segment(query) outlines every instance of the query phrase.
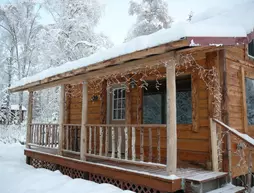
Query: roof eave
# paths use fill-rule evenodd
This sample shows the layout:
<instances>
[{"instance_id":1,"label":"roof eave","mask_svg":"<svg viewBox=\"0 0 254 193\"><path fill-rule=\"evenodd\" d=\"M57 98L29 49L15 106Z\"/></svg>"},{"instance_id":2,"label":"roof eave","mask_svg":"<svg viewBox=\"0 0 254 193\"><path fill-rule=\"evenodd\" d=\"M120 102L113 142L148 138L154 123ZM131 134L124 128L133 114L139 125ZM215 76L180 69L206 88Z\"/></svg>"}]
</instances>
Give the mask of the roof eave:
<instances>
[{"instance_id":1,"label":"roof eave","mask_svg":"<svg viewBox=\"0 0 254 193\"><path fill-rule=\"evenodd\" d=\"M189 43L185 37L180 40L164 44L154 47L134 52L124 55L120 56L104 61L90 65L77 69L59 74L54 76L48 77L42 80L30 83L20 86L9 88L10 93L25 91L26 90L34 90L32 89L41 85L45 85L45 87L47 87L46 85L55 81L62 80L60 79L65 79L84 74L112 66L125 63L129 61L137 59L141 59L149 56L154 55L162 54L166 52L173 51L173 50L189 46Z\"/></svg>"}]
</instances>

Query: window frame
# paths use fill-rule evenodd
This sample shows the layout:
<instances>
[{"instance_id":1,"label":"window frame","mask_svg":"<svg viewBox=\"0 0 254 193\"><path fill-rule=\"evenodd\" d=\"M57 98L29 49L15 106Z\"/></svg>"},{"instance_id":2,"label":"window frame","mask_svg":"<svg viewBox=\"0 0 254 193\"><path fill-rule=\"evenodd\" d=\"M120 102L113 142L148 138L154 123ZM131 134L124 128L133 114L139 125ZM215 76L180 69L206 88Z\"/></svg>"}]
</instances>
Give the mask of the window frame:
<instances>
[{"instance_id":1,"label":"window frame","mask_svg":"<svg viewBox=\"0 0 254 193\"><path fill-rule=\"evenodd\" d=\"M190 91L188 88L188 90L191 94L191 122L189 123L178 123L178 120L177 122L177 126L187 128L187 130L192 130L194 127L195 129L194 131L198 130L198 124L195 123L196 119L198 116L196 115L196 111L198 103L194 103L193 101L195 101L197 97L195 97L196 92L197 91L193 90L193 85L195 80L193 78L193 74L191 73L185 73L178 77L176 77L176 83L177 85L177 81L185 80L189 80L190 86ZM158 80L162 83L161 87L163 87L162 84L165 87L163 91L154 89L155 90L147 90L143 89L142 93L143 100L146 95L160 94L161 96L162 103L166 104L167 98L167 96L166 91L167 93L166 86L166 80L165 78ZM161 121L162 119L162 123L159 124L166 124L166 110L161 109L162 111L161 116L162 114ZM143 119L142 124L147 124L145 123L144 122L144 105L142 108L142 115ZM149 82L153 84L157 81L155 80L150 80L149 79L148 84ZM178 91L176 87L176 92L181 92L183 91L181 87ZM167 107L166 105L165 108Z\"/></svg>"},{"instance_id":2,"label":"window frame","mask_svg":"<svg viewBox=\"0 0 254 193\"><path fill-rule=\"evenodd\" d=\"M124 121L126 120L126 88L123 86L118 86L120 87L113 88L112 91L112 97L111 110L112 108L111 113L111 117L112 121ZM123 92L123 89L125 93L125 97L123 98L118 98L125 101L125 107L123 108L122 107L120 108L115 109L114 107L115 102L114 104L115 99L114 96L114 92L117 90L122 90ZM125 114L124 119L122 119L114 118L114 111L117 110L115 111L121 110L121 113L123 109L125 111ZM118 102L118 99L117 100Z\"/></svg>"},{"instance_id":3,"label":"window frame","mask_svg":"<svg viewBox=\"0 0 254 193\"><path fill-rule=\"evenodd\" d=\"M242 101L243 113L242 111L243 121L244 122L243 124L245 133L247 133L247 134L254 130L254 125L249 125L248 122L248 118L247 114L248 112L246 100L247 99L246 96L246 84L245 79L247 78L254 79L254 71L248 71L250 70L246 71L242 66L241 68L241 74L242 78L241 83L242 81L242 93L243 91L242 97Z\"/></svg>"},{"instance_id":4,"label":"window frame","mask_svg":"<svg viewBox=\"0 0 254 193\"><path fill-rule=\"evenodd\" d=\"M249 45L252 44L253 47L253 52L254 52L254 39L248 44L248 46L247 46L247 54L249 58L254 59L254 55L253 56L249 53ZM254 53L253 54L254 54Z\"/></svg>"}]
</instances>

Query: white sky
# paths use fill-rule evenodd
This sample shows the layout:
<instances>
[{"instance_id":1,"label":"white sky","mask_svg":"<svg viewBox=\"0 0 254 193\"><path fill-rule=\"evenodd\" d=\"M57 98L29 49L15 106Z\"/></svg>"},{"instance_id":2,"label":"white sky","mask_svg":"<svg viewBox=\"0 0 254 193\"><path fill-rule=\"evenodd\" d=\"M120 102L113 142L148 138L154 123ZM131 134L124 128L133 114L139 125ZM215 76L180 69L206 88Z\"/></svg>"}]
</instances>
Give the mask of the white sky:
<instances>
[{"instance_id":1,"label":"white sky","mask_svg":"<svg viewBox=\"0 0 254 193\"><path fill-rule=\"evenodd\" d=\"M112 40L114 44L119 44L123 42L126 36L129 29L135 21L135 17L128 16L129 0L98 0L105 5L105 9L104 14L101 20L100 24L96 30L104 33ZM206 9L216 7L221 7L230 5L242 2L248 0L167 0L169 7L169 15L173 18L175 22L186 20L190 11L194 11L194 15L205 11ZM48 23L52 21L50 15L44 11L42 14L42 23ZM0 0L0 3L2 3L9 0Z\"/></svg>"},{"instance_id":2,"label":"white sky","mask_svg":"<svg viewBox=\"0 0 254 193\"><path fill-rule=\"evenodd\" d=\"M126 36L128 31L131 26L135 21L135 17L133 17L128 15L129 0L99 0L106 6L104 16L98 29L98 30L103 32L110 37L114 44L118 44L122 43ZM192 11L196 14L203 12L207 9L212 7L216 7L220 6L221 7L238 3L239 4L239 0L167 0L169 7L169 15L173 18L175 22L181 21L185 21L187 18L189 13ZM240 0L241 1L245 0Z\"/></svg>"}]
</instances>

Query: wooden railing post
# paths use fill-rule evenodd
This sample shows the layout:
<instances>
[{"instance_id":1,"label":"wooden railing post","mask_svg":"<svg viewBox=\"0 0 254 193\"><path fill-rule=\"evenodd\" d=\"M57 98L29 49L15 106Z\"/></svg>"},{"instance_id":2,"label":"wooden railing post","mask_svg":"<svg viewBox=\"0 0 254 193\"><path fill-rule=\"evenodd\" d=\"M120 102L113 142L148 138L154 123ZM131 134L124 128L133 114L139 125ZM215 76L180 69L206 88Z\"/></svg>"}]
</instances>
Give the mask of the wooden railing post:
<instances>
[{"instance_id":1,"label":"wooden railing post","mask_svg":"<svg viewBox=\"0 0 254 193\"><path fill-rule=\"evenodd\" d=\"M228 153L227 151L228 155L228 168L229 182L232 183L232 160L231 145L232 145L231 142L231 136L230 132L227 132L227 149Z\"/></svg>"},{"instance_id":2,"label":"wooden railing post","mask_svg":"<svg viewBox=\"0 0 254 193\"><path fill-rule=\"evenodd\" d=\"M248 183L247 185L248 189L248 193L251 193L252 192L251 188L252 189L251 187L252 183L252 150L250 147L248 154Z\"/></svg>"},{"instance_id":3,"label":"wooden railing post","mask_svg":"<svg viewBox=\"0 0 254 193\"><path fill-rule=\"evenodd\" d=\"M219 171L218 162L219 164L218 157L218 150L217 141L218 141L217 137L217 133L216 124L213 120L214 119L210 118L210 125L211 141L212 157L212 165L213 171L219 172L217 171Z\"/></svg>"},{"instance_id":4,"label":"wooden railing post","mask_svg":"<svg viewBox=\"0 0 254 193\"><path fill-rule=\"evenodd\" d=\"M88 102L88 93L87 82L83 82L83 87L82 91L83 95L82 100L82 123L81 127L80 148L80 159L85 161L86 159L85 155L87 152L87 126L86 128L87 120Z\"/></svg>"},{"instance_id":5,"label":"wooden railing post","mask_svg":"<svg viewBox=\"0 0 254 193\"><path fill-rule=\"evenodd\" d=\"M31 141L31 128L32 118L33 102L33 92L31 91L29 91L28 104L28 110L27 125L26 141L26 148L29 148L29 145L28 145Z\"/></svg>"},{"instance_id":6,"label":"wooden railing post","mask_svg":"<svg viewBox=\"0 0 254 193\"><path fill-rule=\"evenodd\" d=\"M167 65L166 69L167 87L167 138L167 171L168 175L171 175L176 173L177 163L177 139L176 118L176 80L175 69L175 65L176 64L172 63Z\"/></svg>"},{"instance_id":7,"label":"wooden railing post","mask_svg":"<svg viewBox=\"0 0 254 193\"><path fill-rule=\"evenodd\" d=\"M64 130L64 121L65 113L64 115L65 103L65 86L63 85L61 85L60 90L60 103L59 120L59 136L58 153L60 155L62 155L64 134L63 132Z\"/></svg>"}]
</instances>

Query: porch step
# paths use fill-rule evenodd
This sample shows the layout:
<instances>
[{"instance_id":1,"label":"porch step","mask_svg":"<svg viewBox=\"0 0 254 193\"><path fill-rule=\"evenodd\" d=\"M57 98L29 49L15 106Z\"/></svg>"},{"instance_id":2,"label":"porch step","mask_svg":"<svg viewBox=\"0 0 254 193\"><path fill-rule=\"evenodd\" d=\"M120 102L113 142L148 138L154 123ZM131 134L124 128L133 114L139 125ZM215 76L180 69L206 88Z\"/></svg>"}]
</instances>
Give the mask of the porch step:
<instances>
[{"instance_id":1,"label":"porch step","mask_svg":"<svg viewBox=\"0 0 254 193\"><path fill-rule=\"evenodd\" d=\"M186 177L185 180L196 182L203 183L218 179L222 178L227 177L228 174L225 172L207 172L203 174L193 175L195 176Z\"/></svg>"},{"instance_id":2,"label":"porch step","mask_svg":"<svg viewBox=\"0 0 254 193\"><path fill-rule=\"evenodd\" d=\"M201 174L195 175L188 177L185 178L185 192L190 193L191 191L191 193L195 192L196 193L200 193L212 191L217 190L222 187L222 185L227 183L227 180L228 174L224 172L214 172L210 171L212 172L208 172Z\"/></svg>"},{"instance_id":3,"label":"porch step","mask_svg":"<svg viewBox=\"0 0 254 193\"><path fill-rule=\"evenodd\" d=\"M229 184L225 185L225 186L215 190L210 191L207 193L226 193L224 192L231 193L241 193L245 191L245 188L244 187L236 186L235 186L231 184Z\"/></svg>"}]
</instances>

